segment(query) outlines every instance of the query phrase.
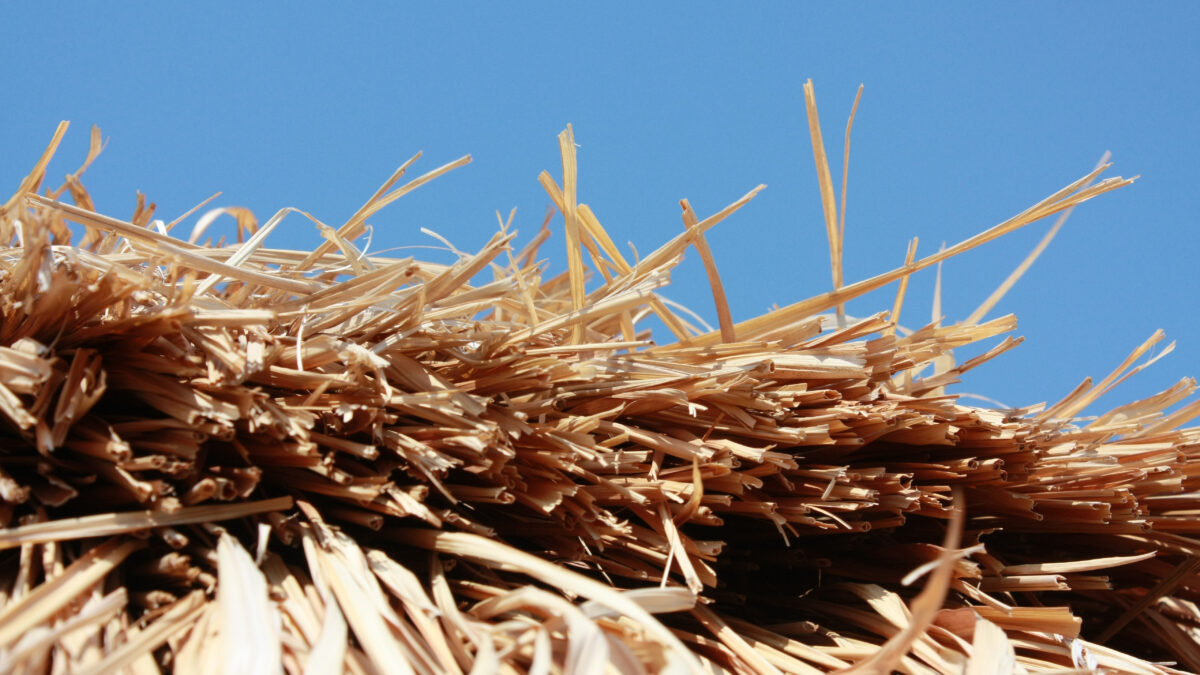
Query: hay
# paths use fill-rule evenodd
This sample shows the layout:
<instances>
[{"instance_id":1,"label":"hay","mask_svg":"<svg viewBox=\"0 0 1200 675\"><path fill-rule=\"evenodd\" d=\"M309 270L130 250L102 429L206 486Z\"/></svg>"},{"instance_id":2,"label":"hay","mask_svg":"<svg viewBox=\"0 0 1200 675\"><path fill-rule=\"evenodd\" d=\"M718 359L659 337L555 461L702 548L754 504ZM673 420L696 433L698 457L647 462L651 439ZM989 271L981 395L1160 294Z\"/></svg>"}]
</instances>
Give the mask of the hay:
<instances>
[{"instance_id":1,"label":"hay","mask_svg":"<svg viewBox=\"0 0 1200 675\"><path fill-rule=\"evenodd\" d=\"M1074 416L1144 364L1135 365L1162 337L1156 333L1098 386L1087 382L1056 406L1004 411L965 406L943 390L963 373L1019 343L1007 337L979 356L956 365L952 350L1014 330L1013 316L900 331L886 313L853 322L840 309L848 300L899 281L892 317L899 316L908 275L1131 182L1094 171L999 226L924 258L863 281L842 284L840 224L810 86L810 115L834 272L833 291L733 324L705 232L751 201L761 186L707 219L682 202L684 232L640 260L625 259L579 196L571 130L562 133L563 185L544 173L539 180L566 221L568 272L551 278L537 257L547 229L518 253L506 225L479 251L449 265L366 254L353 244L377 210L470 159L466 157L402 185L410 160L339 229L317 223L327 241L311 252L265 248L285 211L261 225L245 210L224 210L239 221L237 245L199 245L210 211L188 241L174 237L143 202L130 222L95 213L76 172L60 190L37 193L65 124L0 217L0 406L5 442L0 464L0 669L27 672L587 672L831 672L977 673L1110 671L1169 674L1165 660L1200 669L1200 538L1200 429L1181 429L1200 409L1196 401L1163 413L1194 393L1192 380L1084 423ZM658 294L689 246L698 249L713 287L721 329L701 333ZM675 343L655 345L638 325L653 315L677 335ZM818 314L831 310L840 322L826 331Z\"/></svg>"}]
</instances>

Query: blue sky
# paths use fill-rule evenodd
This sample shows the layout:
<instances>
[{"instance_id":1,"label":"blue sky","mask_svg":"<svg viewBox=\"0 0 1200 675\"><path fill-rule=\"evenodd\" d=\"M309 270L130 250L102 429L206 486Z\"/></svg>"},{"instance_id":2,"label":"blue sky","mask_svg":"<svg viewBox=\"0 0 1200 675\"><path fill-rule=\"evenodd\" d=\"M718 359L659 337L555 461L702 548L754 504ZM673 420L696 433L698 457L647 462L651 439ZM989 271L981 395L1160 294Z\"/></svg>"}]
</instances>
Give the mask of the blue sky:
<instances>
[{"instance_id":1,"label":"blue sky","mask_svg":"<svg viewBox=\"0 0 1200 675\"><path fill-rule=\"evenodd\" d=\"M561 175L555 134L572 122L579 147L580 192L617 242L632 241L644 254L682 229L677 200L687 197L703 218L762 182L770 186L752 204L709 234L736 320L828 290L830 265L800 86L813 78L835 175L841 176L841 137L856 87L866 85L854 128L845 247L847 282L899 266L909 237L920 236L923 255L966 238L1022 210L1088 171L1106 149L1113 151L1113 175L1142 175L1137 184L1079 207L1049 250L992 314L1017 312L1026 344L968 375L961 388L1014 405L1058 399L1089 374L1099 379L1158 327L1180 343L1175 353L1104 399L1111 406L1158 391L1184 376L1200 376L1200 325L1196 305L1200 163L1199 5L1194 3L816 4L817 3L359 3L340 6L312 3L7 3L0 12L8 36L0 44L7 93L0 126L0 184L14 190L63 118L74 124L50 172L54 184L84 158L90 125L99 124L110 144L84 179L101 211L128 216L141 189L168 221L218 190L217 204L248 206L264 219L283 206L297 206L334 225L344 222L394 168L420 149L424 171L470 152L475 161L375 216L372 250L435 242L419 232L428 226L465 250L480 247L495 229L495 212L517 208L516 226L526 238L535 232L549 201L535 179L542 169ZM945 264L943 308L948 319L963 319L993 290L1050 226L1045 222ZM668 294L716 322L699 259L689 257ZM928 321L934 276L928 271L914 278L903 318L907 325ZM308 248L318 240L311 225L297 217L267 245ZM852 315L890 309L894 287L850 305ZM562 236L547 246L561 266Z\"/></svg>"}]
</instances>

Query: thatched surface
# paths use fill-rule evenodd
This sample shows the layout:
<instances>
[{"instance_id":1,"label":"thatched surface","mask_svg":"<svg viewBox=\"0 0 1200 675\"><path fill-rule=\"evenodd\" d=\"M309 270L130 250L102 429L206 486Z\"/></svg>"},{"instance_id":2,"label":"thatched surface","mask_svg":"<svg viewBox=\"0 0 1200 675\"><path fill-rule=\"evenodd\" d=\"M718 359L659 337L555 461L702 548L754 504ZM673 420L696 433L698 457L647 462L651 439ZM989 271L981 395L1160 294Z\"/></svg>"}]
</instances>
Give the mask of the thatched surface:
<instances>
[{"instance_id":1,"label":"thatched surface","mask_svg":"<svg viewBox=\"0 0 1200 675\"><path fill-rule=\"evenodd\" d=\"M573 140L564 132L562 185L545 173L541 180L565 220L569 270L551 277L537 257L546 229L521 250L504 227L482 249L449 265L365 255L353 245L374 212L464 160L403 184L406 164L341 228L322 227L328 243L311 252L267 248L265 241L284 213L260 226L247 211L231 211L249 239L215 247L177 238L143 204L129 221L96 214L76 174L59 192L38 193L51 148L0 215L0 431L0 600L0 669L39 672L238 672L573 672L897 670L910 673L1061 672L1098 666L1114 672L1167 673L1163 658L1198 669L1200 531L1200 429L1179 429L1200 410L1196 403L1162 413L1194 392L1194 381L1082 423L1073 418L1130 372L1161 336L1156 334L1109 377L1048 408L1001 411L966 406L944 391L961 373L1017 344L1006 338L977 358L955 365L953 349L1014 330L1014 317L900 331L886 313L830 329L819 316L848 300L1129 182L1090 174L991 231L885 274L825 293L736 325L729 320L704 232L750 201L758 190L705 219L683 203L684 233L638 261L625 258L577 195ZM689 246L710 265L722 330L697 332L657 294ZM654 315L676 334L670 344L650 342L640 325ZM826 198L833 267L840 271L840 232Z\"/></svg>"}]
</instances>

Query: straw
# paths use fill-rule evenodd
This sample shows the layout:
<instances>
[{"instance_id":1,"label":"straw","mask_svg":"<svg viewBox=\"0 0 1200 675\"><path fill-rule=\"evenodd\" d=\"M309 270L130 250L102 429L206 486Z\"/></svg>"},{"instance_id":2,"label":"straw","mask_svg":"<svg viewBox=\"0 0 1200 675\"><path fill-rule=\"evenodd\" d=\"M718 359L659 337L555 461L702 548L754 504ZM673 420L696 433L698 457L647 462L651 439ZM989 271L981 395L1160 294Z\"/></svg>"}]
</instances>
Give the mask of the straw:
<instances>
[{"instance_id":1,"label":"straw","mask_svg":"<svg viewBox=\"0 0 1200 675\"><path fill-rule=\"evenodd\" d=\"M955 323L940 316L911 330L898 325L911 275L1132 182L1095 169L994 228L920 259L912 242L902 266L853 283L842 279L850 138L858 97L846 126L840 204L834 193L811 84L805 88L834 288L737 324L706 232L727 220L750 218L761 184L706 218L680 199L684 231L626 260L586 200L572 127L559 136L562 176L538 176L565 228L566 270L538 260L549 226L522 240L512 213L494 234L456 245L428 230L457 256L451 265L367 252L367 221L387 205L470 160L462 157L401 185L417 156L402 165L337 229L302 212L325 236L313 252L277 248L290 206L263 222L245 208L216 205L194 221L190 242L159 221L144 196L128 221L98 212L80 178L104 145L94 130L86 160L57 193L40 191L63 125L0 216L0 417L6 419L0 485L0 667L29 672L216 672L786 672L1074 672L1094 667L1165 675L1161 661L1195 662L1200 521L1200 428L1184 428L1200 414L1192 379L1086 421L1076 415L1168 352L1157 332L1096 386L1089 380L1055 404L998 410L969 404L953 388L971 369L1019 346L1014 315ZM717 329L669 298L670 278L694 247L711 285ZM851 320L843 305L896 281L900 289L881 311ZM239 244L201 242L210 223L227 214L238 221Z\"/></svg>"}]
</instances>

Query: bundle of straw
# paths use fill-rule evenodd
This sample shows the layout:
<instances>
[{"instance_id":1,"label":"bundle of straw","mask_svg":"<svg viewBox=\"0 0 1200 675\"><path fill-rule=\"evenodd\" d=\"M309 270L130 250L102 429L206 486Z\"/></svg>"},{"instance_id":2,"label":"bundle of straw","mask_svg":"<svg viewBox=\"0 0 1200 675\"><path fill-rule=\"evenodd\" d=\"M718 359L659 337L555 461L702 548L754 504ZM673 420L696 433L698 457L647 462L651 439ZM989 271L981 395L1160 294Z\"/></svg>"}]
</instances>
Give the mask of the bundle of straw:
<instances>
[{"instance_id":1,"label":"bundle of straw","mask_svg":"<svg viewBox=\"0 0 1200 675\"><path fill-rule=\"evenodd\" d=\"M1077 414L1134 370L1158 333L1097 387L1088 383L1048 409L992 410L964 405L943 390L964 372L1017 344L1011 338L958 365L952 350L1014 330L1014 317L896 330L908 275L1130 182L1092 172L1019 215L954 247L859 283L840 282L841 228L810 89L810 117L835 270L834 290L741 323L732 323L704 233L753 199L759 188L703 219L682 202L683 233L638 261L625 258L578 195L571 129L561 135L563 179L540 179L565 221L568 271L548 278L538 255L547 227L519 252L505 226L478 252L449 265L368 255L354 245L375 212L469 157L402 184L406 163L340 228L320 226L327 242L308 253L263 246L287 210L263 224L238 209L238 243L212 246L176 238L143 201L128 221L96 213L77 172L58 190L41 192L44 173L66 124L0 215L0 434L0 670L28 672L520 672L985 673L1090 671L1172 673L1165 661L1200 669L1200 496L1200 429L1178 428L1200 411L1195 402L1163 414L1195 391L1193 380L1082 424ZM690 246L706 261L721 320L720 331L695 331L659 294ZM852 322L839 309L847 300L900 281L894 311ZM639 324L658 318L677 339L653 344ZM821 313L832 309L842 325L823 331ZM96 131L85 169L102 145Z\"/></svg>"}]
</instances>

